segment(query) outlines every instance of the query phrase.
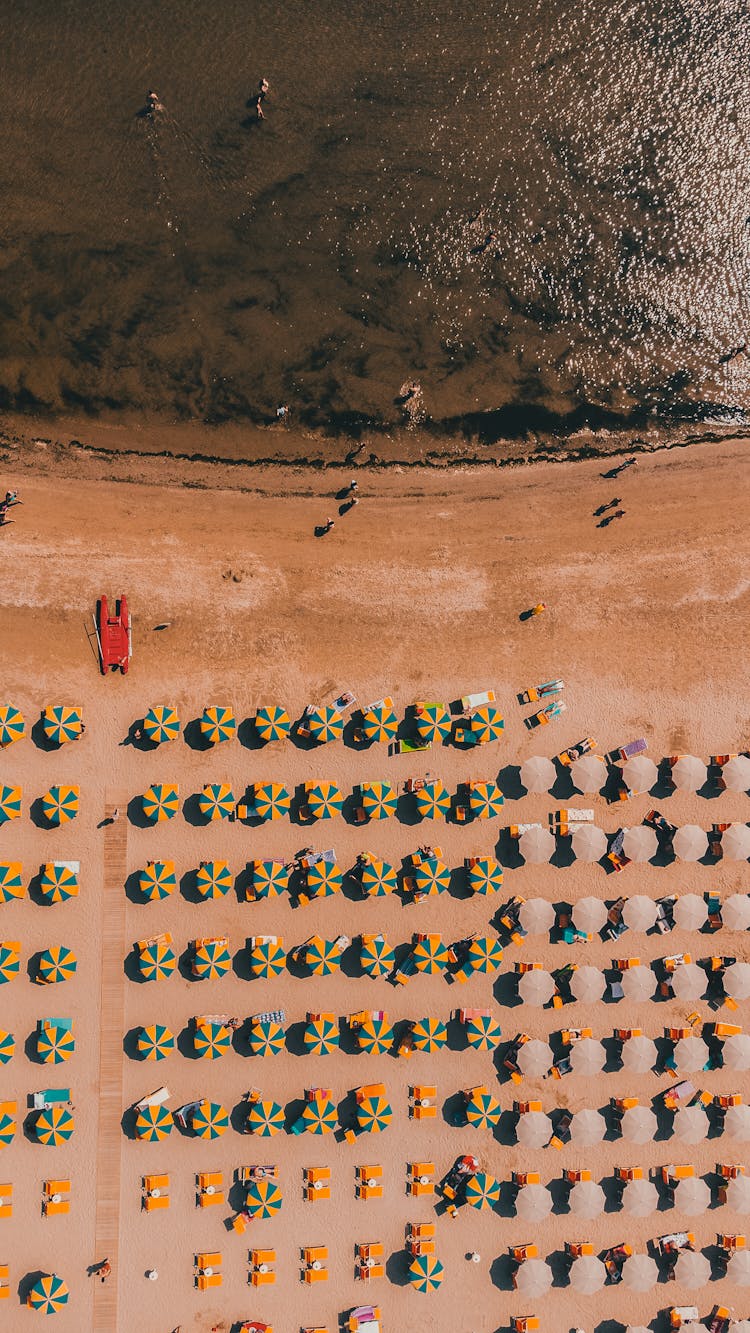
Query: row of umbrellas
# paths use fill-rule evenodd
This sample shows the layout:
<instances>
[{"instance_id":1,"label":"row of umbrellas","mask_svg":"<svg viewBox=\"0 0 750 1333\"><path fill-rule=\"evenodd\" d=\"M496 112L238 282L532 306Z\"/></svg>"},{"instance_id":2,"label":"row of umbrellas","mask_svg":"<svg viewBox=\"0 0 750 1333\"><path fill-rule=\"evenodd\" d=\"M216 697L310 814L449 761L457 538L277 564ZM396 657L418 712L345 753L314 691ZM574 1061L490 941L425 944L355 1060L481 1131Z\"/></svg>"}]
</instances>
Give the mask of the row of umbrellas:
<instances>
[{"instance_id":1,"label":"row of umbrellas","mask_svg":"<svg viewBox=\"0 0 750 1333\"><path fill-rule=\"evenodd\" d=\"M71 1138L75 1128L74 1116L66 1106L52 1106L39 1111L35 1116L33 1130L39 1143L49 1146L58 1146ZM11 1143L15 1137L17 1126L15 1115L4 1109L0 1114L0 1149Z\"/></svg>"},{"instance_id":2,"label":"row of umbrellas","mask_svg":"<svg viewBox=\"0 0 750 1333\"><path fill-rule=\"evenodd\" d=\"M307 1132L316 1135L332 1133L339 1128L338 1108L327 1090L315 1089L307 1094L301 1113L290 1127L290 1132L296 1134ZM356 1116L358 1133L380 1133L392 1122L393 1110L384 1092L364 1089L362 1097L357 1096ZM198 1137L209 1140L224 1136L230 1124L229 1112L221 1104L206 1100L191 1104L187 1117L193 1133ZM273 1137L285 1128L285 1114L282 1106L273 1100L260 1098L250 1103L246 1120L246 1131L264 1137ZM175 1115L162 1103L158 1105L147 1105L136 1111L135 1134L138 1139L149 1142L164 1140L174 1128Z\"/></svg>"},{"instance_id":3,"label":"row of umbrellas","mask_svg":"<svg viewBox=\"0 0 750 1333\"><path fill-rule=\"evenodd\" d=\"M47 903L61 902L77 895L79 890L78 868L77 863L58 862L47 862L41 869L37 889L39 896ZM24 884L22 863L17 861L0 861L0 904L23 898L27 892Z\"/></svg>"},{"instance_id":4,"label":"row of umbrellas","mask_svg":"<svg viewBox=\"0 0 750 1333\"><path fill-rule=\"evenodd\" d=\"M546 899L532 898L523 901L519 909L519 924L526 935L545 935L556 926L557 915L554 905ZM643 933L653 929L659 915L659 903L645 895L636 894L625 899L621 909L622 921L628 929ZM708 919L709 906L704 896L690 893L678 895L671 908L675 925L682 929L693 931L702 929ZM598 934L608 922L608 904L600 898L585 896L577 901L572 910L573 925L584 934ZM722 926L731 931L743 931L750 928L750 896L745 893L731 893L720 904Z\"/></svg>"},{"instance_id":5,"label":"row of umbrellas","mask_svg":"<svg viewBox=\"0 0 750 1333\"><path fill-rule=\"evenodd\" d=\"M73 951L66 946L51 946L41 951L37 959L34 979L40 984L52 984L67 980L73 976L77 969L77 960ZM8 982L18 976L20 969L20 952L16 942L0 942L0 984Z\"/></svg>"},{"instance_id":6,"label":"row of umbrellas","mask_svg":"<svg viewBox=\"0 0 750 1333\"><path fill-rule=\"evenodd\" d=\"M591 863L601 860L607 853L612 838L596 824L582 823L574 827L571 844L574 854L580 860ZM519 850L525 861L536 864L549 863L557 848L557 839L553 831L539 824L533 824L521 833L518 844ZM655 830L648 825L643 824L624 830L622 837L622 853L629 861L644 862L651 860L658 850L658 840ZM708 853L708 831L691 823L678 828L672 839L672 849L677 859L687 862L696 862ZM750 827L745 823L733 823L722 833L721 844L725 859L741 861L750 858Z\"/></svg>"},{"instance_id":7,"label":"row of umbrellas","mask_svg":"<svg viewBox=\"0 0 750 1333\"><path fill-rule=\"evenodd\" d=\"M589 753L575 760L569 769L574 787L583 794L597 794L606 784L613 768L601 755ZM658 765L646 754L638 754L625 761L619 768L623 782L632 794L649 792L659 780ZM680 755L671 767L669 777L676 790L695 793L706 784L709 769L704 761L692 755ZM553 761L541 756L534 756L521 764L520 781L528 792L549 792L557 780L559 773ZM750 757L741 754L731 757L722 768L721 775L724 786L730 791L745 792L750 790Z\"/></svg>"},{"instance_id":8,"label":"row of umbrellas","mask_svg":"<svg viewBox=\"0 0 750 1333\"><path fill-rule=\"evenodd\" d=\"M559 978L563 975L573 999L589 1005L603 1000L608 984L604 972L594 966L583 964L563 969L555 975ZM682 961L667 975L675 998L685 1001L694 1001L703 997L709 986L709 976L705 968L691 961ZM523 1003L536 1007L544 1007L559 990L558 979L543 968L535 967L518 975L518 994ZM624 998L632 1002L649 1001L654 995L658 984L656 975L650 966L639 963L622 971L618 984L622 987ZM750 964L743 961L736 961L722 968L721 979L726 995L739 1003L750 998Z\"/></svg>"},{"instance_id":9,"label":"row of umbrellas","mask_svg":"<svg viewBox=\"0 0 750 1333\"><path fill-rule=\"evenodd\" d=\"M618 1116L620 1137L633 1145L643 1145L654 1141L659 1129L658 1117L650 1107L637 1104L628 1107ZM573 1113L569 1128L570 1141L577 1147L592 1147L603 1141L608 1128L604 1115L598 1110L586 1108ZM708 1117L701 1105L680 1107L675 1114L671 1136L683 1143L694 1145L706 1139L710 1127ZM532 1110L519 1115L516 1131L517 1140L524 1147L537 1149L546 1147L555 1132L553 1122L546 1113ZM724 1134L737 1142L750 1142L750 1107L741 1104L727 1108L724 1120ZM748 1205L750 1209L750 1179L737 1190L747 1191ZM497 1120L488 1122L485 1127L493 1128L503 1111L497 1104Z\"/></svg>"},{"instance_id":10,"label":"row of umbrellas","mask_svg":"<svg viewBox=\"0 0 750 1333\"><path fill-rule=\"evenodd\" d=\"M660 1209L661 1201L658 1189L652 1181L642 1178L627 1181L622 1190L620 1205L622 1211L631 1217L645 1218ZM677 1181L674 1190L674 1209L690 1217L703 1216L712 1205L712 1191L706 1181L696 1175ZM591 1180L576 1181L570 1190L567 1201L569 1212L576 1217L586 1220L594 1220L604 1213L607 1199L601 1184ZM518 1190L515 1202L516 1215L526 1222L539 1222L553 1212L553 1197L548 1187L541 1184L529 1183ZM750 1210L750 1180L745 1176L738 1176L728 1184L726 1207L741 1214Z\"/></svg>"},{"instance_id":11,"label":"row of umbrellas","mask_svg":"<svg viewBox=\"0 0 750 1333\"><path fill-rule=\"evenodd\" d=\"M41 798L42 812L47 823L51 826L58 826L75 818L79 810L80 791L79 786L55 784ZM23 793L21 786L2 783L0 787L0 825L20 817L22 810Z\"/></svg>"},{"instance_id":12,"label":"row of umbrellas","mask_svg":"<svg viewBox=\"0 0 750 1333\"><path fill-rule=\"evenodd\" d=\"M608 1280L607 1270L604 1263L594 1255L581 1255L573 1260L569 1273L569 1284L580 1296L591 1296L600 1291ZM697 1250L681 1249L678 1254L674 1271L676 1280L685 1290L696 1291L708 1284L713 1273L709 1258ZM621 1271L622 1282L631 1291L644 1293L653 1290L660 1278L660 1269L655 1259L645 1253L634 1253L625 1258ZM539 1298L551 1288L553 1279L552 1268L542 1259L531 1258L522 1262L515 1276L515 1287L518 1292L529 1298ZM750 1252L739 1251L730 1258L727 1273L738 1287L750 1287ZM704 1324L691 1327L704 1329Z\"/></svg>"}]
</instances>

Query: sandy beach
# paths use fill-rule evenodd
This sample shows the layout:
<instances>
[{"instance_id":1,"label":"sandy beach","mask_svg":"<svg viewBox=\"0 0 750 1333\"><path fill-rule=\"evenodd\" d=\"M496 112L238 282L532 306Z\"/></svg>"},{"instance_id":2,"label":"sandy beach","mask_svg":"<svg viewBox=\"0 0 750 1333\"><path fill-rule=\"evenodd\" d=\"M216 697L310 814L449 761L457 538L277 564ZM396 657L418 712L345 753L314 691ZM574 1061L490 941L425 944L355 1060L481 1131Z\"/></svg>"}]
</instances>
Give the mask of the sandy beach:
<instances>
[{"instance_id":1,"label":"sandy beach","mask_svg":"<svg viewBox=\"0 0 750 1333\"><path fill-rule=\"evenodd\" d=\"M367 848L396 864L425 840L439 843L451 868L473 854L493 854L500 826L548 819L555 797L517 794L515 767L530 755L552 755L590 734L602 753L644 735L654 760L683 751L703 757L748 749L747 657L750 598L746 442L731 438L638 456L638 466L612 480L602 459L511 468L357 469L359 505L340 517L335 496L353 469L274 468L40 444L21 451L5 440L3 479L24 501L0 536L1 701L19 705L31 728L47 703L82 704L87 730L81 741L49 753L29 736L0 755L0 780L24 787L24 817L0 828L0 856L23 861L26 880L48 859L80 860L81 896L50 908L27 899L0 906L0 938L22 941L21 976L0 990L0 1024L16 1033L17 1055L0 1073L0 1099L17 1099L21 1121L29 1093L51 1085L72 1087L77 1132L56 1150L21 1132L0 1154L0 1180L13 1183L14 1217L0 1220L0 1262L9 1264L11 1292L0 1321L11 1333L33 1327L36 1317L18 1303L32 1273L58 1272L72 1294L53 1326L62 1333L162 1333L235 1329L242 1319L264 1319L279 1333L320 1325L335 1333L341 1312L370 1301L381 1306L383 1332L498 1333L515 1313L536 1312L546 1333L614 1333L629 1322L663 1329L659 1311L695 1300L704 1318L718 1301L749 1317L750 1297L717 1279L693 1296L676 1282L640 1296L611 1285L592 1298L559 1284L534 1303L509 1289L507 1246L532 1239L558 1269L564 1240L591 1239L597 1251L625 1239L640 1251L648 1239L684 1225L709 1253L719 1231L740 1232L747 1221L726 1208L687 1220L676 1209L636 1221L611 1208L594 1223L582 1223L560 1209L532 1228L502 1209L436 1217L433 1200L406 1197L406 1162L430 1159L438 1180L464 1151L503 1181L522 1167L558 1181L564 1167L587 1167L602 1182L619 1166L691 1160L703 1177L745 1149L711 1139L690 1149L664 1139L636 1149L611 1138L594 1149L526 1150L502 1136L450 1123L456 1091L485 1082L508 1109L517 1095L539 1097L545 1109L603 1107L612 1095L637 1095L647 1105L669 1082L664 1076L607 1071L591 1079L499 1081L493 1054L447 1049L430 1056L281 1055L265 1062L233 1051L215 1063L191 1059L189 1041L158 1066L131 1058L135 1030L158 1019L180 1035L195 1014L284 1008L290 1026L315 1009L344 1016L364 1007L387 1010L392 1020L447 1015L460 1004L493 1007L508 1039L522 1029L536 1037L585 1020L597 1037L630 1025L656 1037L697 1007L708 1023L716 1017L705 1002L529 1009L510 1004L505 976L522 957L550 967L581 960L603 967L625 952L648 962L669 953L750 955L746 935L651 934L569 947L537 936L506 950L500 980L478 975L461 987L421 975L402 988L351 976L246 980L247 937L273 932L290 947L318 931L325 937L383 929L394 945L429 927L450 941L488 928L500 901L446 893L419 904L344 895L297 909L288 900L196 902L181 890L159 904L136 901L131 879L149 858L172 858L180 878L210 857L226 859L237 877L253 857L290 858L301 846L333 847L343 868ZM151 704L173 703L186 725L209 703L230 703L240 721L265 703L282 702L293 716L350 688L362 704L390 693L400 717L417 698L449 700L493 688L506 716L503 739L469 753L450 746L395 756L334 743L311 751L283 742L256 749L238 739L205 752L180 739L149 754L123 742ZM508 789L504 816L489 822L355 826L340 819L310 830L285 820L253 829L238 822L202 825L184 817L142 828L135 800L151 782L178 781L183 800L211 781L228 781L239 797L253 781L330 778L347 793L362 779L404 780L430 772L452 791L467 778L495 778ZM311 1086L330 1086L337 1103L356 1085L384 1081L395 1116L385 1133L348 1144L310 1136L242 1137L234 1129L209 1144L174 1132L161 1144L137 1143L119 1124L128 1106L164 1082L175 1106L205 1095L234 1109L253 1086L286 1106ZM573 903L583 895L747 892L747 863L632 865L608 878L599 865L523 866L506 870L506 893ZM228 1191L237 1166L277 1162L284 1199L282 1212L236 1236L225 1224L234 1209L195 1207L195 1172L222 1171ZM196 983L184 967L162 984L138 984L131 976L135 940L169 930L181 957L195 937L226 934L236 963L225 979ZM673 824L748 821L748 796L727 792L716 798L678 793L611 806L600 796L575 797L607 832L639 822L655 803ZM128 677L99 676L90 617L100 593L127 593L134 619L134 657ZM437 1252L447 1272L440 1292L421 1296L404 1282L404 1225L436 1220ZM35 1063L29 1037L42 1013L72 1017L77 1045L70 1063L51 1070ZM516 692L551 677L564 678L567 712L548 726L528 732ZM81 814L56 832L38 827L28 809L55 781L81 785ZM50 944L67 944L79 958L76 977L44 993L26 974L30 957ZM354 1281L353 1244L378 1240L386 1247L387 1275L369 1286ZM202 1249L223 1252L223 1286L206 1294L193 1289L193 1256ZM248 1285L248 1246L276 1247L277 1282L256 1292ZM438 1118L422 1124L407 1119L407 1090L414 1081L438 1085ZM41 1217L41 1182L49 1176L72 1180L70 1217ZM149 1216L141 1210L141 1176L150 1171L170 1173L170 1208ZM300 1282L299 1249L328 1245L330 1279L311 1288ZM383 1164L385 1198L364 1203L354 1198L355 1165ZM331 1202L303 1202L302 1168L331 1167ZM750 1092L749 1077L715 1069L696 1076L709 1092ZM603 529L593 511L619 496L625 516ZM107 1253L114 1269L107 1285L85 1273ZM522 623L519 613L543 599L548 613ZM123 812L116 826L100 826L114 805ZM336 526L322 539L313 532L330 515Z\"/></svg>"}]
</instances>

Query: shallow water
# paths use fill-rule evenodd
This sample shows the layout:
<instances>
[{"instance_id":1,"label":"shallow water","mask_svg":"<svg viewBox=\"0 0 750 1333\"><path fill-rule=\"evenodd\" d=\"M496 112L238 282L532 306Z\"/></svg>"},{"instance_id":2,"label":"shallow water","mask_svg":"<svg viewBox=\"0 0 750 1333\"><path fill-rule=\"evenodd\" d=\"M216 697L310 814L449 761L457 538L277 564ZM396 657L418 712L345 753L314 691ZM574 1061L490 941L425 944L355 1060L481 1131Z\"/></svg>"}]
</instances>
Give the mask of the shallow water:
<instances>
[{"instance_id":1,"label":"shallow water","mask_svg":"<svg viewBox=\"0 0 750 1333\"><path fill-rule=\"evenodd\" d=\"M261 420L287 401L299 419L338 428L399 420L398 389L408 379L423 385L425 409L436 422L465 424L482 412L503 429L656 416L731 415L750 404L750 358L738 350L750 337L750 16L740 0L490 0L485 4L361 3L244 2L41 0L17 9L0 50L2 154L0 158L0 406ZM262 125L246 105L262 73L272 84ZM137 115L151 86L167 108L152 121Z\"/></svg>"}]
</instances>

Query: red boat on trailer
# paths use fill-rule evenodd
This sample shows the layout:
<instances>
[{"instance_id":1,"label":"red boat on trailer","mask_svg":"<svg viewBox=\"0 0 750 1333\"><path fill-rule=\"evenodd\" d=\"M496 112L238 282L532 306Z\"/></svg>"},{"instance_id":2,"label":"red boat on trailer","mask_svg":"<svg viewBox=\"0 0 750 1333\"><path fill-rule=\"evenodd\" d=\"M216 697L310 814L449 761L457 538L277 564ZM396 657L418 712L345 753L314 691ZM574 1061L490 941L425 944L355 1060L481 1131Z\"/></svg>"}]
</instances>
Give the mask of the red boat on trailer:
<instances>
[{"instance_id":1,"label":"red boat on trailer","mask_svg":"<svg viewBox=\"0 0 750 1333\"><path fill-rule=\"evenodd\" d=\"M115 603L115 614L111 616L106 596L102 596L97 603L97 612L96 625L102 675L119 667L123 674L127 673L132 652L132 639L131 620L126 598L123 594Z\"/></svg>"}]
</instances>

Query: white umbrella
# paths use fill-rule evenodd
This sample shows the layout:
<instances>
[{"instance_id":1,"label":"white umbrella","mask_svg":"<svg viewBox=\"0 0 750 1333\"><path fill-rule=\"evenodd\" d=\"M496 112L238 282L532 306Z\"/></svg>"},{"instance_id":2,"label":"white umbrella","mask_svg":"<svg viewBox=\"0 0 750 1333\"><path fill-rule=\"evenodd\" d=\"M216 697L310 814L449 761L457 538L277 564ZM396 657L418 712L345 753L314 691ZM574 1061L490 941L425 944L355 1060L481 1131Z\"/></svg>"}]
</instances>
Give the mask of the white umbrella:
<instances>
[{"instance_id":1,"label":"white umbrella","mask_svg":"<svg viewBox=\"0 0 750 1333\"><path fill-rule=\"evenodd\" d=\"M531 827L522 833L519 840L519 850L525 861L534 864L548 863L555 852L556 844L554 836L546 829L540 825Z\"/></svg>"},{"instance_id":2,"label":"white umbrella","mask_svg":"<svg viewBox=\"0 0 750 1333\"><path fill-rule=\"evenodd\" d=\"M521 1263L515 1277L515 1289L524 1296L532 1299L542 1296L552 1285L552 1271L546 1263L540 1259L530 1258Z\"/></svg>"},{"instance_id":3,"label":"white umbrella","mask_svg":"<svg viewBox=\"0 0 750 1333\"><path fill-rule=\"evenodd\" d=\"M520 1116L516 1129L517 1142L525 1147L534 1149L547 1147L552 1134L551 1122L546 1114L536 1111L529 1111Z\"/></svg>"},{"instance_id":4,"label":"white umbrella","mask_svg":"<svg viewBox=\"0 0 750 1333\"><path fill-rule=\"evenodd\" d=\"M645 1073L654 1068L657 1058L657 1051L654 1041L648 1037L642 1035L629 1038L623 1044L621 1055L622 1066L631 1073Z\"/></svg>"},{"instance_id":5,"label":"white umbrella","mask_svg":"<svg viewBox=\"0 0 750 1333\"><path fill-rule=\"evenodd\" d=\"M743 1104L728 1107L724 1119L724 1134L738 1142L750 1142L750 1106Z\"/></svg>"},{"instance_id":6,"label":"white umbrella","mask_svg":"<svg viewBox=\"0 0 750 1333\"><path fill-rule=\"evenodd\" d=\"M680 963L671 975L671 983L674 995L678 999L685 1001L693 1001L702 997L707 987L707 975L696 963Z\"/></svg>"},{"instance_id":7,"label":"white umbrella","mask_svg":"<svg viewBox=\"0 0 750 1333\"><path fill-rule=\"evenodd\" d=\"M711 1205L711 1192L706 1182L697 1177L690 1177L679 1181L675 1191L675 1207L686 1215L692 1217L703 1215Z\"/></svg>"},{"instance_id":8,"label":"white umbrella","mask_svg":"<svg viewBox=\"0 0 750 1333\"><path fill-rule=\"evenodd\" d=\"M603 973L599 969L589 965L584 965L576 968L570 978L570 987L573 998L583 1003L592 1004L601 1001L604 995L606 987L606 980Z\"/></svg>"},{"instance_id":9,"label":"white umbrella","mask_svg":"<svg viewBox=\"0 0 750 1333\"><path fill-rule=\"evenodd\" d=\"M727 1275L736 1287L750 1287L750 1253L746 1249L735 1252L730 1258L727 1270Z\"/></svg>"},{"instance_id":10,"label":"white umbrella","mask_svg":"<svg viewBox=\"0 0 750 1333\"><path fill-rule=\"evenodd\" d=\"M626 1258L622 1271L622 1279L624 1284L629 1290L642 1293L651 1291L658 1281L659 1270L655 1260L646 1254L633 1254Z\"/></svg>"},{"instance_id":11,"label":"white umbrella","mask_svg":"<svg viewBox=\"0 0 750 1333\"><path fill-rule=\"evenodd\" d=\"M656 987L656 977L649 967L640 964L626 970L621 976L621 983L625 999L631 1002L641 1002L649 1000L653 997Z\"/></svg>"},{"instance_id":12,"label":"white umbrella","mask_svg":"<svg viewBox=\"0 0 750 1333\"><path fill-rule=\"evenodd\" d=\"M638 1105L626 1109L622 1116L620 1129L623 1139L634 1144L643 1145L654 1140L657 1130L657 1121L655 1115L648 1107Z\"/></svg>"},{"instance_id":13,"label":"white umbrella","mask_svg":"<svg viewBox=\"0 0 750 1333\"><path fill-rule=\"evenodd\" d=\"M587 754L574 761L570 770L573 783L579 792L589 794L598 793L605 784L607 777L607 767L602 757L594 754Z\"/></svg>"},{"instance_id":14,"label":"white umbrella","mask_svg":"<svg viewBox=\"0 0 750 1333\"><path fill-rule=\"evenodd\" d=\"M543 898L534 898L524 901L519 910L519 922L523 930L529 935L545 934L555 925L556 915L553 904Z\"/></svg>"},{"instance_id":15,"label":"white umbrella","mask_svg":"<svg viewBox=\"0 0 750 1333\"><path fill-rule=\"evenodd\" d=\"M723 972L723 983L726 994L736 1001L744 1001L750 998L750 963L740 961L729 965Z\"/></svg>"},{"instance_id":16,"label":"white umbrella","mask_svg":"<svg viewBox=\"0 0 750 1333\"><path fill-rule=\"evenodd\" d=\"M722 921L725 928L731 931L746 931L750 926L750 895L737 893L729 896L724 900L721 910Z\"/></svg>"},{"instance_id":17,"label":"white umbrella","mask_svg":"<svg viewBox=\"0 0 750 1333\"><path fill-rule=\"evenodd\" d=\"M637 1179L626 1182L623 1192L621 1204L623 1211L632 1217L643 1218L652 1214L658 1208L659 1198L657 1188L651 1181L644 1179Z\"/></svg>"},{"instance_id":18,"label":"white umbrella","mask_svg":"<svg viewBox=\"0 0 750 1333\"><path fill-rule=\"evenodd\" d=\"M704 1040L692 1035L679 1039L676 1043L674 1049L674 1059L678 1069L685 1073L693 1073L703 1070L709 1058L708 1048Z\"/></svg>"},{"instance_id":19,"label":"white umbrella","mask_svg":"<svg viewBox=\"0 0 750 1333\"><path fill-rule=\"evenodd\" d=\"M739 861L747 860L750 855L750 827L744 823L732 823L728 829L723 832L721 839L721 847L726 858Z\"/></svg>"},{"instance_id":20,"label":"white umbrella","mask_svg":"<svg viewBox=\"0 0 750 1333\"><path fill-rule=\"evenodd\" d=\"M594 1146L603 1140L606 1128L605 1121L599 1112L590 1108L585 1108L573 1114L570 1126L570 1137L573 1144L580 1147L589 1147Z\"/></svg>"},{"instance_id":21,"label":"white umbrella","mask_svg":"<svg viewBox=\"0 0 750 1333\"><path fill-rule=\"evenodd\" d=\"M658 839L655 830L645 824L625 829L623 839L623 854L632 862L646 862L652 859L658 848Z\"/></svg>"},{"instance_id":22,"label":"white umbrella","mask_svg":"<svg viewBox=\"0 0 750 1333\"><path fill-rule=\"evenodd\" d=\"M587 895L574 904L572 914L574 924L578 930L588 934L594 934L600 931L607 919L607 907L603 900Z\"/></svg>"},{"instance_id":23,"label":"white umbrella","mask_svg":"<svg viewBox=\"0 0 750 1333\"><path fill-rule=\"evenodd\" d=\"M684 755L678 758L671 770L671 781L678 790L694 792L705 784L707 777L707 766L703 761L694 756Z\"/></svg>"},{"instance_id":24,"label":"white umbrella","mask_svg":"<svg viewBox=\"0 0 750 1333\"><path fill-rule=\"evenodd\" d=\"M601 1072L606 1061L606 1053L600 1041L590 1038L583 1038L573 1044L570 1054L572 1072L577 1075L587 1077L592 1077Z\"/></svg>"},{"instance_id":25,"label":"white umbrella","mask_svg":"<svg viewBox=\"0 0 750 1333\"><path fill-rule=\"evenodd\" d=\"M604 1211L606 1200L603 1189L598 1183L591 1180L583 1180L575 1183L570 1193L568 1202L571 1213L580 1218L592 1220L600 1216Z\"/></svg>"},{"instance_id":26,"label":"white umbrella","mask_svg":"<svg viewBox=\"0 0 750 1333\"><path fill-rule=\"evenodd\" d=\"M677 1283L686 1289L693 1291L703 1287L709 1282L711 1274L711 1266L707 1258L701 1252L686 1250L681 1250L678 1255L675 1271Z\"/></svg>"},{"instance_id":27,"label":"white umbrella","mask_svg":"<svg viewBox=\"0 0 750 1333\"><path fill-rule=\"evenodd\" d=\"M557 775L557 771L551 759L540 756L533 756L522 763L520 771L520 780L527 792L541 793L548 792L555 783Z\"/></svg>"},{"instance_id":28,"label":"white umbrella","mask_svg":"<svg viewBox=\"0 0 750 1333\"><path fill-rule=\"evenodd\" d=\"M743 1319L738 1321L731 1321L729 1328L729 1333L750 1333L750 1320L745 1320Z\"/></svg>"},{"instance_id":29,"label":"white umbrella","mask_svg":"<svg viewBox=\"0 0 750 1333\"><path fill-rule=\"evenodd\" d=\"M625 1333L651 1333L651 1330L643 1326L638 1326L628 1325L626 1328Z\"/></svg>"},{"instance_id":30,"label":"white umbrella","mask_svg":"<svg viewBox=\"0 0 750 1333\"><path fill-rule=\"evenodd\" d=\"M592 1295L601 1290L605 1283L607 1275L604 1264L594 1255L584 1255L575 1259L570 1270L569 1281L574 1290L582 1295Z\"/></svg>"},{"instance_id":31,"label":"white umbrella","mask_svg":"<svg viewBox=\"0 0 750 1333\"><path fill-rule=\"evenodd\" d=\"M593 824L582 823L574 829L572 836L572 849L576 858L583 862L594 863L599 861L607 852L608 840L604 830Z\"/></svg>"},{"instance_id":32,"label":"white umbrella","mask_svg":"<svg viewBox=\"0 0 750 1333\"><path fill-rule=\"evenodd\" d=\"M722 1051L723 1065L735 1072L740 1072L750 1069L750 1035L743 1033L731 1035L724 1040Z\"/></svg>"},{"instance_id":33,"label":"white umbrella","mask_svg":"<svg viewBox=\"0 0 750 1333\"><path fill-rule=\"evenodd\" d=\"M701 1105L679 1107L675 1116L671 1134L685 1144L695 1145L704 1141L708 1135L709 1123L706 1113Z\"/></svg>"},{"instance_id":34,"label":"white umbrella","mask_svg":"<svg viewBox=\"0 0 750 1333\"><path fill-rule=\"evenodd\" d=\"M750 1213L750 1176L740 1175L728 1181L726 1199L726 1207L730 1210L745 1215Z\"/></svg>"},{"instance_id":35,"label":"white umbrella","mask_svg":"<svg viewBox=\"0 0 750 1333\"><path fill-rule=\"evenodd\" d=\"M707 920L708 910L705 900L698 895L689 893L678 897L673 909L675 925L683 930L694 931L700 930Z\"/></svg>"},{"instance_id":36,"label":"white umbrella","mask_svg":"<svg viewBox=\"0 0 750 1333\"><path fill-rule=\"evenodd\" d=\"M653 760L643 753L628 759L622 767L622 780L632 794L644 793L649 791L656 783L658 778L658 769Z\"/></svg>"},{"instance_id":37,"label":"white umbrella","mask_svg":"<svg viewBox=\"0 0 750 1333\"><path fill-rule=\"evenodd\" d=\"M696 825L690 824L679 827L674 836L672 845L675 856L684 862L695 862L705 855L708 844L707 832Z\"/></svg>"},{"instance_id":38,"label":"white umbrella","mask_svg":"<svg viewBox=\"0 0 750 1333\"><path fill-rule=\"evenodd\" d=\"M555 983L550 973L543 969L534 969L522 974L518 979L518 994L523 1003L535 1007L542 1007L548 1003L555 991Z\"/></svg>"},{"instance_id":39,"label":"white umbrella","mask_svg":"<svg viewBox=\"0 0 750 1333\"><path fill-rule=\"evenodd\" d=\"M521 1188L515 1202L516 1213L519 1218L528 1222L539 1222L550 1213L552 1208L552 1198L547 1188L539 1184L532 1183Z\"/></svg>"},{"instance_id":40,"label":"white umbrella","mask_svg":"<svg viewBox=\"0 0 750 1333\"><path fill-rule=\"evenodd\" d=\"M638 932L646 932L652 928L656 920L658 908L655 902L644 895L634 895L627 899L623 906L622 913L623 920L627 927Z\"/></svg>"},{"instance_id":41,"label":"white umbrella","mask_svg":"<svg viewBox=\"0 0 750 1333\"><path fill-rule=\"evenodd\" d=\"M746 792L750 790L750 759L745 755L736 755L722 766L721 774L725 787L729 790L739 792Z\"/></svg>"},{"instance_id":42,"label":"white umbrella","mask_svg":"<svg viewBox=\"0 0 750 1333\"><path fill-rule=\"evenodd\" d=\"M541 1077L548 1072L553 1062L553 1056L552 1051L548 1043L537 1038L533 1038L521 1046L516 1057L517 1064L523 1075L527 1077Z\"/></svg>"}]
</instances>

